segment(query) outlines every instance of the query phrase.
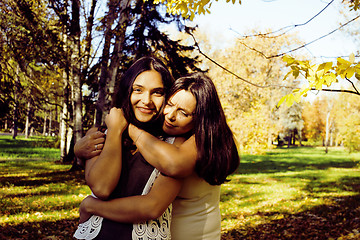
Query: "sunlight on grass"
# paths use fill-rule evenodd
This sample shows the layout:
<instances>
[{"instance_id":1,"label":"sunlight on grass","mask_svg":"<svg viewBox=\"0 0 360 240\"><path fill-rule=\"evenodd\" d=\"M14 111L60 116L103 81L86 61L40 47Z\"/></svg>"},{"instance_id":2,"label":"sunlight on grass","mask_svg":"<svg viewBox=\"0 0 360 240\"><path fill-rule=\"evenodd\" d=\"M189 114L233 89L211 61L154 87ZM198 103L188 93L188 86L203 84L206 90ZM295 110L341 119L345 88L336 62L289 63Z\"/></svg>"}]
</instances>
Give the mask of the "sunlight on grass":
<instances>
[{"instance_id":1,"label":"sunlight on grass","mask_svg":"<svg viewBox=\"0 0 360 240\"><path fill-rule=\"evenodd\" d=\"M297 149L275 149L268 154L263 156L243 156L238 172L232 176L229 183L222 185L221 205L222 223L222 230L227 231L233 229L240 229L282 218L286 215L309 210L317 206L331 203L331 198L358 194L358 188L360 181L360 172L358 166L360 154L349 154L340 149L333 149L327 154L320 148L299 148Z\"/></svg>"},{"instance_id":2,"label":"sunlight on grass","mask_svg":"<svg viewBox=\"0 0 360 240\"><path fill-rule=\"evenodd\" d=\"M342 149L330 149L326 155L323 148L318 148L302 147L304 148L275 149L265 155L254 156L250 155L241 156L241 163L239 169L231 177L231 181L221 186L221 199L222 231L225 232L235 229L246 234L247 229L276 220L283 219L290 215L308 211L318 206L333 204L335 198L345 196L358 195L360 191L360 174L359 167L360 153L348 153ZM78 207L83 198L90 194L90 190L85 184L83 172L68 172L71 166L58 164L51 158L41 158L25 160L14 158L12 154L7 160L0 160L0 226L21 224L26 222L53 221L78 218ZM0 147L7 148L2 142L0 137Z\"/></svg>"},{"instance_id":3,"label":"sunlight on grass","mask_svg":"<svg viewBox=\"0 0 360 240\"><path fill-rule=\"evenodd\" d=\"M56 148L51 147L54 146L57 138L49 137L33 137L26 139L22 136L18 136L15 140L10 136L0 135L0 160L17 159L17 160L22 159L54 159L58 160L60 157L60 149Z\"/></svg>"},{"instance_id":4,"label":"sunlight on grass","mask_svg":"<svg viewBox=\"0 0 360 240\"><path fill-rule=\"evenodd\" d=\"M25 213L23 212L15 215L11 215L3 216L1 218L0 225L4 223L10 224L14 223L25 222L49 221L65 219L74 219L78 218L78 208L74 208L70 210L68 209L59 210L55 211L45 211L37 212Z\"/></svg>"},{"instance_id":5,"label":"sunlight on grass","mask_svg":"<svg viewBox=\"0 0 360 240\"><path fill-rule=\"evenodd\" d=\"M78 207L80 203L90 192L89 188L85 185L74 181L69 181L65 183L60 183L46 184L33 188L21 186L16 187L14 186L2 187L0 190L0 205L2 206L0 218L0 224L9 223L17 223L19 219L28 218L30 213L30 219L40 220L57 220L66 218L66 216L72 216L72 218L78 217ZM72 212L70 215L66 212ZM32 218L34 215L38 217Z\"/></svg>"}]
</instances>

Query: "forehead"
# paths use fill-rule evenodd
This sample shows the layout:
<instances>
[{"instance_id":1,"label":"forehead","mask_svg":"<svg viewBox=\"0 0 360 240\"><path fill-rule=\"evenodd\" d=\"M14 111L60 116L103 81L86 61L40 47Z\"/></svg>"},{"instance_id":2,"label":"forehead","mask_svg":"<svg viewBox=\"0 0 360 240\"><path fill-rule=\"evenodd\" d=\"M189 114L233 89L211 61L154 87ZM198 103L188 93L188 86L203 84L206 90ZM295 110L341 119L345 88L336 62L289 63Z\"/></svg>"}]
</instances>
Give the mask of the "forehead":
<instances>
[{"instance_id":1,"label":"forehead","mask_svg":"<svg viewBox=\"0 0 360 240\"><path fill-rule=\"evenodd\" d=\"M194 112L196 107L196 99L193 94L189 91L183 90L183 89L176 92L169 98L169 102L170 102L175 105L179 108L183 109L189 112L190 113Z\"/></svg>"},{"instance_id":2,"label":"forehead","mask_svg":"<svg viewBox=\"0 0 360 240\"><path fill-rule=\"evenodd\" d=\"M139 74L136 78L133 84L133 85L140 86L146 88L164 88L163 81L162 83L162 78L160 73L154 70L148 70Z\"/></svg>"}]
</instances>

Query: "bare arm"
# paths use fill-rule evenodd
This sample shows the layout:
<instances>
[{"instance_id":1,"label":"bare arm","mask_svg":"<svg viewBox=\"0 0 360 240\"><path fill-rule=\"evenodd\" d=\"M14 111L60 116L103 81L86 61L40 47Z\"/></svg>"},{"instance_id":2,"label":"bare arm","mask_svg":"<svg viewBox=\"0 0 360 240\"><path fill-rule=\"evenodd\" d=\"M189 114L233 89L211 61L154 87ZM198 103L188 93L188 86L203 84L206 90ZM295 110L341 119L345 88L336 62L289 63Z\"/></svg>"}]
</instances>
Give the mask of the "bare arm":
<instances>
[{"instance_id":1,"label":"bare arm","mask_svg":"<svg viewBox=\"0 0 360 240\"><path fill-rule=\"evenodd\" d=\"M167 143L160 140L148 133L143 130L138 128L131 124L129 126L129 135L134 141L141 154L143 155L144 159L160 171L169 176L180 178L186 177L191 174L194 170L195 165L197 157L197 152L195 140L195 135L191 136L190 138L180 145Z\"/></svg>"},{"instance_id":2,"label":"bare arm","mask_svg":"<svg viewBox=\"0 0 360 240\"><path fill-rule=\"evenodd\" d=\"M127 123L124 117L121 109L112 108L105 121L108 128L105 144L100 155L88 160L85 167L85 179L94 194L101 199L107 199L118 183L121 174L122 162L122 134L126 127Z\"/></svg>"},{"instance_id":3,"label":"bare arm","mask_svg":"<svg viewBox=\"0 0 360 240\"><path fill-rule=\"evenodd\" d=\"M118 222L135 223L158 218L166 209L175 198L180 190L182 181L169 177L161 175L155 180L153 187L147 195L141 195L115 199L107 201L103 201L90 196L84 199L80 206L80 222L84 222L91 215L97 215Z\"/></svg>"}]
</instances>

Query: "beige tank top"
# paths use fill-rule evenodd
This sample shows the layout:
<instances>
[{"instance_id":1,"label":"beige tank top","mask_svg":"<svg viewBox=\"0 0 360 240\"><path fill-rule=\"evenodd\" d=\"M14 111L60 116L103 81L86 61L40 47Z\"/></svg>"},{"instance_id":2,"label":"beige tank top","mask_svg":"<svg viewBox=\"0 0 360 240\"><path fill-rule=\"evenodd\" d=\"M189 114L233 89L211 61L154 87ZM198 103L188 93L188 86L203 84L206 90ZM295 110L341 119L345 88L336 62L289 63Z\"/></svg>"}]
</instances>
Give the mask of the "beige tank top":
<instances>
[{"instance_id":1,"label":"beige tank top","mask_svg":"<svg viewBox=\"0 0 360 240\"><path fill-rule=\"evenodd\" d=\"M219 206L220 196L220 186L213 186L209 184L194 173L185 179L181 191L173 203L173 209L171 227L171 232L172 240L219 240L221 237L221 219Z\"/></svg>"}]
</instances>

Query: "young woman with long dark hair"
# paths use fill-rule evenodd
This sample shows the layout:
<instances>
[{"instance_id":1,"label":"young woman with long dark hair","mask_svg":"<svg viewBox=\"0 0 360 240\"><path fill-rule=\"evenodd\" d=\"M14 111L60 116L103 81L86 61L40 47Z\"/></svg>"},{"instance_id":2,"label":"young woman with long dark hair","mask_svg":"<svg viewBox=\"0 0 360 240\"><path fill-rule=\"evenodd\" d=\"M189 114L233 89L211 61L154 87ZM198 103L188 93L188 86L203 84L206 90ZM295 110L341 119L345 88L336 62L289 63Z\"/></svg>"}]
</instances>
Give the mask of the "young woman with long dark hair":
<instances>
[{"instance_id":1,"label":"young woman with long dark hair","mask_svg":"<svg viewBox=\"0 0 360 240\"><path fill-rule=\"evenodd\" d=\"M215 87L210 78L201 73L195 73L185 77L178 79L171 90L170 96L164 109L164 116L163 131L169 135L181 135L187 140L180 144L172 145L160 140L144 130L139 128L132 124L129 125L129 134L136 144L138 149L146 160L158 169L165 175L184 177L180 193L175 187L171 193L155 180L154 185L148 194L142 196L104 201L89 197L83 201L81 208L84 213L101 215L116 221L125 221L124 216L128 214L138 215L138 211L125 213L124 209L127 201L135 202L140 200L143 206L154 206L147 210L150 212L164 204L164 199L176 192L177 197L173 203L173 211L171 225L171 231L172 239L220 239L220 224L221 220L219 207L220 193L220 185L226 181L227 176L235 171L239 163L239 157L233 135L227 124Z\"/></svg>"}]
</instances>

